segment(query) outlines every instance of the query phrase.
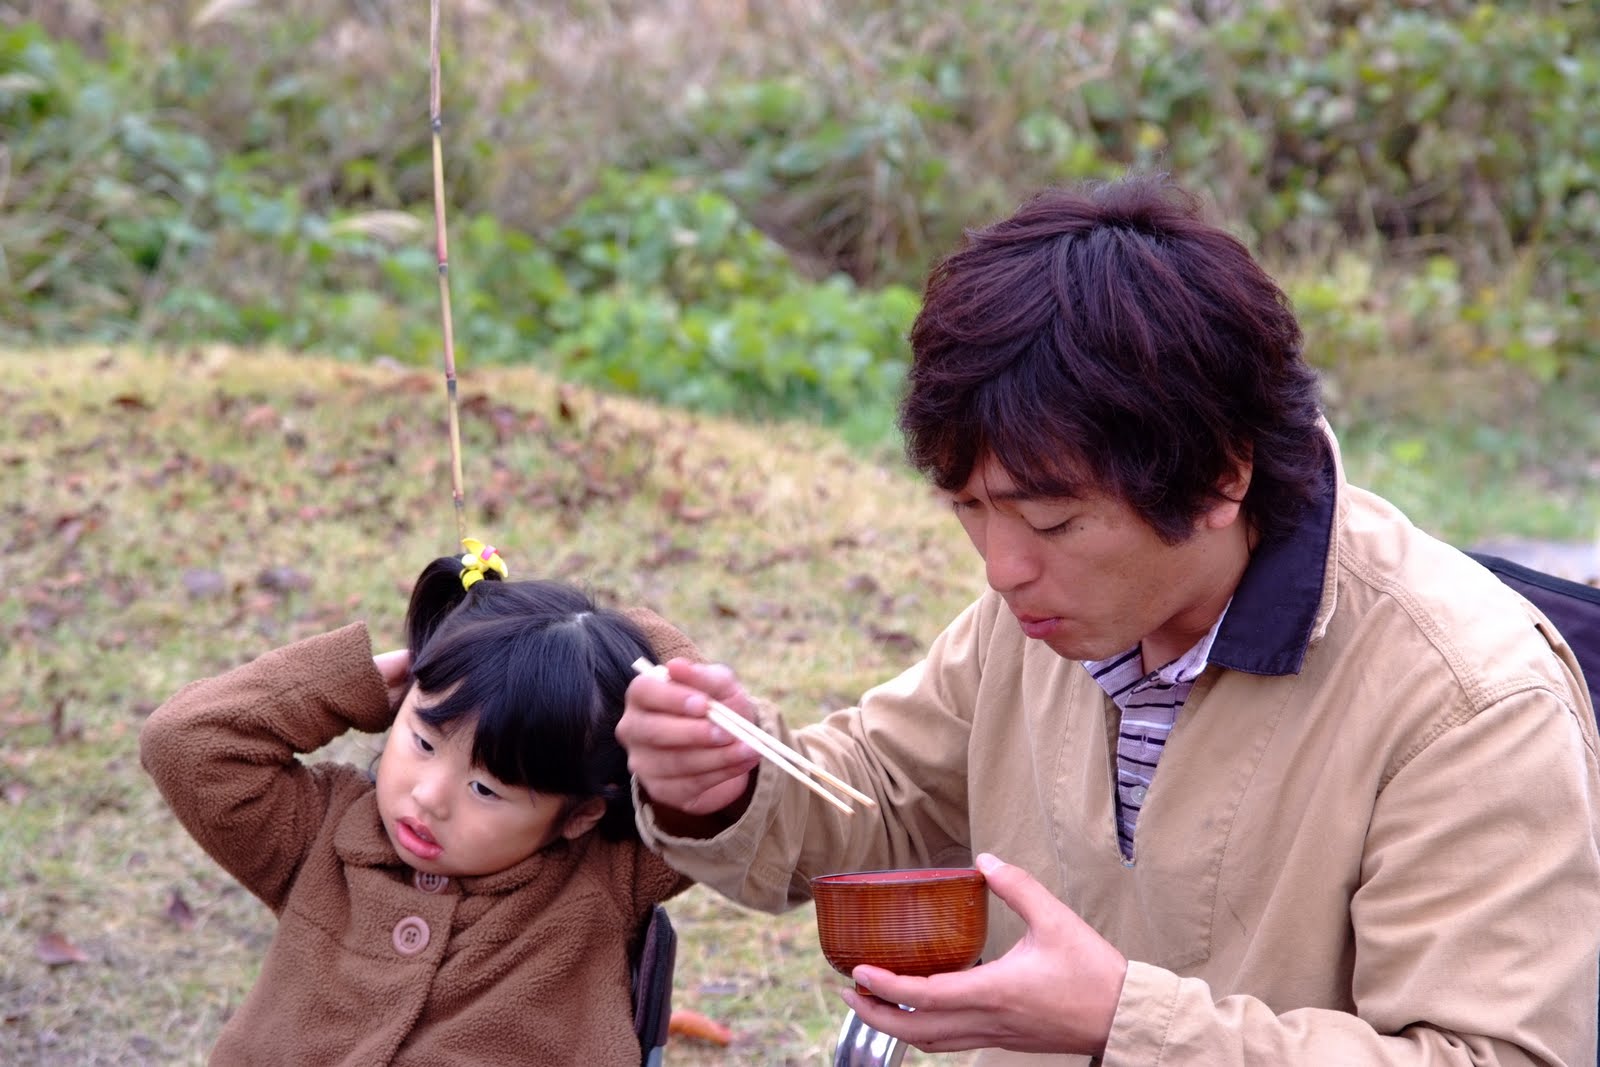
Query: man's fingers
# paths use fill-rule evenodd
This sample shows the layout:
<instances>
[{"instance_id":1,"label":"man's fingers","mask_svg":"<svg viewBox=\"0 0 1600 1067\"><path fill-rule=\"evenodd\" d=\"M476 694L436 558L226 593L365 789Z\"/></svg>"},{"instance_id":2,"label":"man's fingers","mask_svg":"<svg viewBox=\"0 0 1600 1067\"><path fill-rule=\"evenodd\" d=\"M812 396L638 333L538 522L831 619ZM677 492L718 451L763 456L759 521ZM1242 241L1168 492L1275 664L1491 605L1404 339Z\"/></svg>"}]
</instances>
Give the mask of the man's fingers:
<instances>
[{"instance_id":1,"label":"man's fingers","mask_svg":"<svg viewBox=\"0 0 1600 1067\"><path fill-rule=\"evenodd\" d=\"M943 1011L981 1007L986 1002L985 993L988 987L987 975L980 966L957 972L950 972L924 977L900 975L871 965L860 965L853 970L852 977L856 983L868 989L879 1000L924 1011Z\"/></svg>"},{"instance_id":2,"label":"man's fingers","mask_svg":"<svg viewBox=\"0 0 1600 1067\"><path fill-rule=\"evenodd\" d=\"M841 994L847 1005L869 1026L878 1031L892 1035L925 1052L953 1051L993 1044L987 1037L990 1020L981 1013L961 1010L940 1011L923 1008L909 1011L904 1008L874 996L863 996L852 989L845 989Z\"/></svg>"},{"instance_id":3,"label":"man's fingers","mask_svg":"<svg viewBox=\"0 0 1600 1067\"><path fill-rule=\"evenodd\" d=\"M674 657L663 670L653 669L633 678L628 687L624 712L616 727L616 737L628 752L628 767L653 803L693 815L722 810L743 796L749 784L749 774L760 762L756 753L707 716L713 694L723 694L742 705L748 705L731 670Z\"/></svg>"},{"instance_id":4,"label":"man's fingers","mask_svg":"<svg viewBox=\"0 0 1600 1067\"><path fill-rule=\"evenodd\" d=\"M652 801L689 813L698 813L716 810L742 795L747 783L747 776L759 763L759 757L741 744L708 748L704 743L681 748L629 748L628 771L639 779Z\"/></svg>"},{"instance_id":5,"label":"man's fingers","mask_svg":"<svg viewBox=\"0 0 1600 1067\"><path fill-rule=\"evenodd\" d=\"M695 690L704 697L724 704L743 715L748 712L748 700L733 670L724 664L710 663L698 663L687 659L675 658L667 664L669 677L672 681ZM704 714L704 705L693 701L691 705L699 714Z\"/></svg>"},{"instance_id":6,"label":"man's fingers","mask_svg":"<svg viewBox=\"0 0 1600 1067\"><path fill-rule=\"evenodd\" d=\"M665 785L670 783L674 791L680 794L699 793L731 778L742 776L759 764L759 757L752 753L742 756L732 754L726 749L706 749L702 748L657 755L630 754L628 765L630 772L645 781Z\"/></svg>"},{"instance_id":7,"label":"man's fingers","mask_svg":"<svg viewBox=\"0 0 1600 1067\"><path fill-rule=\"evenodd\" d=\"M723 751L734 739L728 733L705 718L648 711L625 715L616 728L617 738L627 747L647 746L652 749L678 751L702 750L722 755Z\"/></svg>"},{"instance_id":8,"label":"man's fingers","mask_svg":"<svg viewBox=\"0 0 1600 1067\"><path fill-rule=\"evenodd\" d=\"M852 988L847 988L840 993L848 1006L868 1025L877 1030L896 1036L902 1034L908 1013L892 1003L875 996L864 996Z\"/></svg>"},{"instance_id":9,"label":"man's fingers","mask_svg":"<svg viewBox=\"0 0 1600 1067\"><path fill-rule=\"evenodd\" d=\"M1025 869L1004 862L991 854L983 853L976 857L975 864L984 874L989 890L1031 927L1062 908L1062 904Z\"/></svg>"},{"instance_id":10,"label":"man's fingers","mask_svg":"<svg viewBox=\"0 0 1600 1067\"><path fill-rule=\"evenodd\" d=\"M634 678L629 685L626 694L628 705L657 714L694 718L705 718L705 694L695 688L654 673L647 673Z\"/></svg>"}]
</instances>

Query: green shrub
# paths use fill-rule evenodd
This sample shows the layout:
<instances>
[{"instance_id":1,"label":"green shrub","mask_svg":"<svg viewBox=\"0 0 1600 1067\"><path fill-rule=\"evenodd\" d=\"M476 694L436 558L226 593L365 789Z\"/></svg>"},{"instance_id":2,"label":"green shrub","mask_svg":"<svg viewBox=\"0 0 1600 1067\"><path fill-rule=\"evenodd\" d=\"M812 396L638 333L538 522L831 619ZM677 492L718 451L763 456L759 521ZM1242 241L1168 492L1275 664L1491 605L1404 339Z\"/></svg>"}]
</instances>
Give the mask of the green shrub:
<instances>
[{"instance_id":1,"label":"green shrub","mask_svg":"<svg viewBox=\"0 0 1600 1067\"><path fill-rule=\"evenodd\" d=\"M1405 405L1391 370L1505 365L1536 383L1559 383L1600 357L1600 128L1589 117L1600 90L1600 9L1586 3L1348 0L1335 4L1040 0L1016 4L914 0L736 6L696 19L652 4L525 5L496 0L447 10L444 138L455 328L465 360L539 361L590 381L713 408L840 419L893 393L916 288L934 257L1041 185L1160 168L1199 189L1286 280L1342 396ZM18 0L10 10L41 21L0 26L0 122L7 131L0 209L0 341L217 338L429 363L441 348L432 230L425 11L315 0L186 9L115 0L87 6Z\"/></svg>"}]
</instances>

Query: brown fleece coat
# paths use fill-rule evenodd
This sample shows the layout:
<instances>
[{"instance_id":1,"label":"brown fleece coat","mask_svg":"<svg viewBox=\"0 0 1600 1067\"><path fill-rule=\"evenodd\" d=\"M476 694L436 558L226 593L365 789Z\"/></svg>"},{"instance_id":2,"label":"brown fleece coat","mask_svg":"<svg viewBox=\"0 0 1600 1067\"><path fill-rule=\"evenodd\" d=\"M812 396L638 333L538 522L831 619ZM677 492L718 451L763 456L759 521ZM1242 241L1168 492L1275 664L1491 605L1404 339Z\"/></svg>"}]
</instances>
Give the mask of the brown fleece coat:
<instances>
[{"instance_id":1,"label":"brown fleece coat","mask_svg":"<svg viewBox=\"0 0 1600 1067\"><path fill-rule=\"evenodd\" d=\"M210 1059L216 1064L435 1066L512 1064L635 1065L642 1055L632 1022L629 942L652 907L690 884L637 842L610 843L592 832L573 842L561 840L507 870L486 877L421 878L400 859L383 829L368 773L350 765L298 760L349 730L379 732L394 718L363 624L358 623L272 652L227 674L187 685L151 716L141 734L141 759L179 819L202 847L279 917L278 929L257 982L225 1027ZM650 612L632 611L660 660L697 653L683 635Z\"/></svg>"}]
</instances>

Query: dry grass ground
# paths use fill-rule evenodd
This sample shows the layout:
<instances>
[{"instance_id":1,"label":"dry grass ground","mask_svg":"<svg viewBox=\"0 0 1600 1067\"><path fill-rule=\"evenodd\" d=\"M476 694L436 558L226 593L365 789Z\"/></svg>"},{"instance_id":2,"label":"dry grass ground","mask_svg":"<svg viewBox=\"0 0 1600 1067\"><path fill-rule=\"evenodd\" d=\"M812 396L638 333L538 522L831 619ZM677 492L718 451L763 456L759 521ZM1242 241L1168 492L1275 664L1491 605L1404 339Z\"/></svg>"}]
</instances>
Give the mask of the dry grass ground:
<instances>
[{"instance_id":1,"label":"dry grass ground","mask_svg":"<svg viewBox=\"0 0 1600 1067\"><path fill-rule=\"evenodd\" d=\"M398 644L407 584L429 557L455 550L442 385L438 373L203 347L165 355L102 349L0 355L0 734L0 1065L196 1064L249 985L273 929L264 909L215 868L178 828L136 763L141 718L182 683L360 616L379 640ZM945 509L894 459L864 461L818 430L715 421L563 388L532 370L469 370L462 381L467 526L504 548L519 574L557 574L585 583L604 601L655 607L800 721L815 718L900 668L981 585L981 570ZM807 908L772 919L695 890L670 906L681 937L676 1002L731 1025L736 1038L726 1050L674 1040L669 1065L824 1063L842 1011ZM1449 538L1495 533L1564 536L1594 530L1600 508L1590 476L1598 433L1590 392L1563 447L1514 455L1434 441L1347 438L1345 457L1353 478L1386 492ZM335 754L363 762L372 738L342 740Z\"/></svg>"},{"instance_id":2,"label":"dry grass ground","mask_svg":"<svg viewBox=\"0 0 1600 1067\"><path fill-rule=\"evenodd\" d=\"M439 375L205 348L164 355L98 350L3 355L0 501L0 920L0 1064L195 1064L249 985L271 932L270 916L186 839L137 765L136 737L143 716L182 683L355 617L367 618L377 641L400 642L405 588L427 558L455 550L442 385ZM647 604L680 623L711 655L739 665L752 688L778 697L797 720L812 719L900 667L982 581L957 528L911 476L893 465L860 462L822 434L798 427L745 428L561 389L532 371L465 373L462 383L468 525L504 548L519 574L552 573L582 581L606 602ZM842 1011L807 908L772 920L695 890L670 907L681 936L676 1001L731 1025L735 1043L725 1050L673 1040L669 1064L815 1063L824 1061ZM342 755L364 760L359 739L342 742Z\"/></svg>"}]
</instances>

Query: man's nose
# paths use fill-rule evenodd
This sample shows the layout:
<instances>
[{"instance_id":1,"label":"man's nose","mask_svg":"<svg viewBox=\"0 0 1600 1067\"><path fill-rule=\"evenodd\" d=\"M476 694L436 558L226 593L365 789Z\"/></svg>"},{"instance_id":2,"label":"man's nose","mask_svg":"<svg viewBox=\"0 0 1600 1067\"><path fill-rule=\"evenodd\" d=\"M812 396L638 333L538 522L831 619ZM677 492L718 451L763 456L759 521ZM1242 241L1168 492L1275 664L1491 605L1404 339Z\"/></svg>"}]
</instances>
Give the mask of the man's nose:
<instances>
[{"instance_id":1,"label":"man's nose","mask_svg":"<svg viewBox=\"0 0 1600 1067\"><path fill-rule=\"evenodd\" d=\"M998 592L1004 593L1023 587L1038 577L1037 545L1022 523L998 516L986 524L980 551L984 559L987 583Z\"/></svg>"}]
</instances>

